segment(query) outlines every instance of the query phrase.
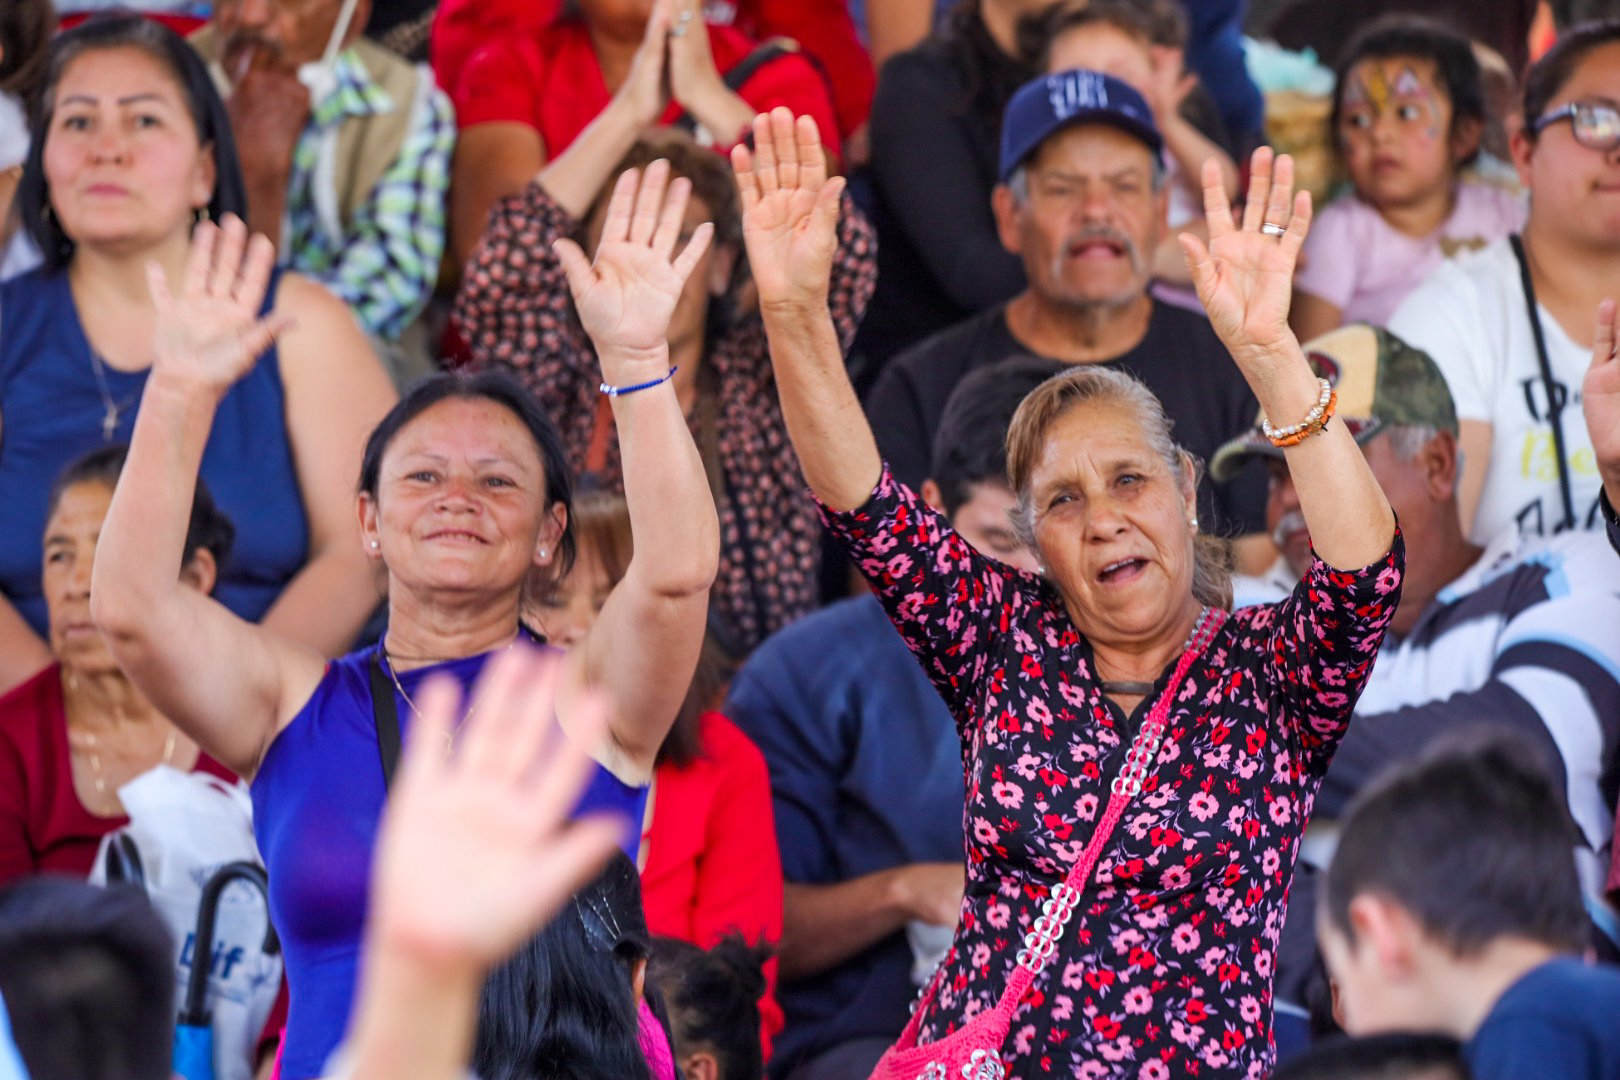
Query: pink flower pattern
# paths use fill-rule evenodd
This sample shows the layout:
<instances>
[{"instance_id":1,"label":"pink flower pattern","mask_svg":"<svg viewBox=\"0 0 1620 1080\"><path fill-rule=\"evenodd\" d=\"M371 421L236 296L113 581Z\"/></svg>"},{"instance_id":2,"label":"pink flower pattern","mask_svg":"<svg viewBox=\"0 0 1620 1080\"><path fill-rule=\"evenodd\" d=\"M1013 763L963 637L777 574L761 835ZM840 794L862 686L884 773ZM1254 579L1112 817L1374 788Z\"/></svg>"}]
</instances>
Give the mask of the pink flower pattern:
<instances>
[{"instance_id":1,"label":"pink flower pattern","mask_svg":"<svg viewBox=\"0 0 1620 1080\"><path fill-rule=\"evenodd\" d=\"M1279 604L1236 611L1188 674L1169 713L1164 751L1104 850L1055 957L1018 1007L1006 1056L1009 1076L1254 1078L1266 1076L1271 1064L1272 969L1292 867L1312 802L1399 600L1405 549L1398 530L1388 554L1368 569L1343 573L1317 560L1291 597ZM822 509L833 535L846 546L958 721L967 789L967 891L938 994L922 1016L921 1043L941 1038L996 1003L1039 906L1082 850L1148 701L1129 719L1100 694L1089 649L1052 586L980 555L886 471L867 506L845 514ZM889 572L895 550L914 553L903 576ZM1007 798L1008 785L1023 789L1022 801Z\"/></svg>"}]
</instances>

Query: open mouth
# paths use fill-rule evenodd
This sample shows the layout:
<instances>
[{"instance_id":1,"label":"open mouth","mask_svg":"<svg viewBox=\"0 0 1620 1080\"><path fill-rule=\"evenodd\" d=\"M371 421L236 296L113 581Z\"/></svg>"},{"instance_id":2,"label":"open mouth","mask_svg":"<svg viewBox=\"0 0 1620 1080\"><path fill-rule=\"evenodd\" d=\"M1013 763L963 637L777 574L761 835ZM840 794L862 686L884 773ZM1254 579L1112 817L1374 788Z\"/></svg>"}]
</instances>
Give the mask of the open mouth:
<instances>
[{"instance_id":1,"label":"open mouth","mask_svg":"<svg viewBox=\"0 0 1620 1080\"><path fill-rule=\"evenodd\" d=\"M1120 242L1103 238L1089 238L1069 246L1068 253L1071 258L1082 259L1108 259L1122 257L1125 253L1125 246Z\"/></svg>"},{"instance_id":2,"label":"open mouth","mask_svg":"<svg viewBox=\"0 0 1620 1080\"><path fill-rule=\"evenodd\" d=\"M447 530L429 534L427 539L431 541L443 541L455 543L482 544L485 542L481 536L471 532L460 530Z\"/></svg>"},{"instance_id":3,"label":"open mouth","mask_svg":"<svg viewBox=\"0 0 1620 1080\"><path fill-rule=\"evenodd\" d=\"M1145 558L1130 557L1114 561L1106 565L1099 571L1097 579L1101 584L1110 585L1124 584L1134 580L1143 574L1149 562Z\"/></svg>"}]
</instances>

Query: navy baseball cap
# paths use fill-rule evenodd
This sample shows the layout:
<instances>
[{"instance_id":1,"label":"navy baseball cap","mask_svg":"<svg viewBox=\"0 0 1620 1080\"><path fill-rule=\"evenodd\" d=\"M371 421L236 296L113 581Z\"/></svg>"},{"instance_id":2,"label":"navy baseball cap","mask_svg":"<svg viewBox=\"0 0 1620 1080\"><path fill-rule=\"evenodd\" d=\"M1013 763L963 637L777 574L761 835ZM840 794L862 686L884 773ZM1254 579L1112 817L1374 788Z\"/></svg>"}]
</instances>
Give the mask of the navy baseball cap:
<instances>
[{"instance_id":1,"label":"navy baseball cap","mask_svg":"<svg viewBox=\"0 0 1620 1080\"><path fill-rule=\"evenodd\" d=\"M1163 141L1146 100L1138 91L1120 79L1095 71L1076 69L1039 77L1021 87L1009 101L1003 116L999 178L1004 181L1050 136L1068 125L1085 122L1111 125L1143 141L1157 158L1162 153Z\"/></svg>"}]
</instances>

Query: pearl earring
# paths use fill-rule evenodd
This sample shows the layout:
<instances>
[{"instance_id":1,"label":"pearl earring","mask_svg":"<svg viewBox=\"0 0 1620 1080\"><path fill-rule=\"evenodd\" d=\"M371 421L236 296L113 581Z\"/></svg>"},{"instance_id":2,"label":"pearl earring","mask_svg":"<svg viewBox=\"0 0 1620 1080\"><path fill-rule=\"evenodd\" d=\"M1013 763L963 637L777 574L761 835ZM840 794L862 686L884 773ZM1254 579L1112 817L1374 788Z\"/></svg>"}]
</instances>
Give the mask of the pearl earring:
<instances>
[{"instance_id":1,"label":"pearl earring","mask_svg":"<svg viewBox=\"0 0 1620 1080\"><path fill-rule=\"evenodd\" d=\"M544 559L548 557L548 550L545 548L541 548L539 552L540 558Z\"/></svg>"},{"instance_id":2,"label":"pearl earring","mask_svg":"<svg viewBox=\"0 0 1620 1080\"><path fill-rule=\"evenodd\" d=\"M369 543L370 548L373 550L378 550L380 547L380 541L376 539L372 539Z\"/></svg>"},{"instance_id":3,"label":"pearl earring","mask_svg":"<svg viewBox=\"0 0 1620 1080\"><path fill-rule=\"evenodd\" d=\"M1198 527L1198 522L1196 517L1189 519L1189 526L1192 531L1197 531Z\"/></svg>"}]
</instances>

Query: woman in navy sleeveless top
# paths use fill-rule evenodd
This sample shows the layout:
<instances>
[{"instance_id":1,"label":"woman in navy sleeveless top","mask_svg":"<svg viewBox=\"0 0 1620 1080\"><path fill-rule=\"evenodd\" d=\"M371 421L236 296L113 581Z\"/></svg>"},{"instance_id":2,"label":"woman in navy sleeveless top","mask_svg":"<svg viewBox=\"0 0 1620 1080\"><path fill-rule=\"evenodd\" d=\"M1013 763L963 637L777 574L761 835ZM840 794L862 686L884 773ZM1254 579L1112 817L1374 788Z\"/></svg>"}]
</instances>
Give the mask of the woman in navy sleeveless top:
<instances>
[{"instance_id":1,"label":"woman in navy sleeveless top","mask_svg":"<svg viewBox=\"0 0 1620 1080\"><path fill-rule=\"evenodd\" d=\"M54 110L36 129L15 204L46 259L43 267L0 285L0 492L0 690L26 677L43 655L44 610L40 582L40 541L47 485L67 463L104 444L128 441L148 379L153 311L145 289L145 267L155 261L175 284L181 279L194 220L205 211L214 218L244 211L243 182L224 107L194 52L175 34L132 15L97 19L55 40L45 86ZM293 315L306 331L271 349L221 400L201 473L239 529L239 545L222 571L217 595L233 612L333 656L344 650L379 600L365 558L353 545L352 460L367 431L394 401L392 386L345 305L313 283L288 273L271 281L264 307Z\"/></svg>"},{"instance_id":2,"label":"woman in navy sleeveless top","mask_svg":"<svg viewBox=\"0 0 1620 1080\"><path fill-rule=\"evenodd\" d=\"M552 422L520 386L502 374L441 375L418 384L373 431L360 464L359 540L387 585L389 628L379 645L333 662L171 585L186 509L218 400L287 326L280 317L257 318L273 255L269 243L233 219L197 230L193 268L175 300L158 285L153 368L121 482L103 528L92 587L92 608L116 658L154 703L213 757L252 780L257 835L270 877L272 916L285 950L291 1005L281 1074L289 1080L319 1077L343 1033L352 1003L376 830L386 794L389 717L409 736L421 680L444 671L468 685L487 660L525 636L517 616L526 579L566 574L573 555L566 458ZM566 737L586 689L606 691L615 705L606 743L582 747L598 765L583 806L616 811L626 819L626 851L632 851L652 764L695 670L719 548L717 516L703 467L672 384L666 330L677 302L703 302L702 258L713 230L705 223L676 257L689 185L679 182L666 193L667 163L621 177L593 265L572 243L563 251L581 320L595 343L622 450L635 545L631 564L590 631L563 659L556 721Z\"/></svg>"}]
</instances>

